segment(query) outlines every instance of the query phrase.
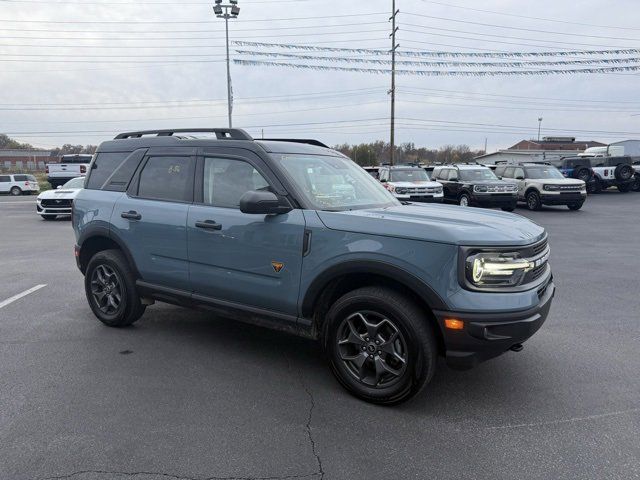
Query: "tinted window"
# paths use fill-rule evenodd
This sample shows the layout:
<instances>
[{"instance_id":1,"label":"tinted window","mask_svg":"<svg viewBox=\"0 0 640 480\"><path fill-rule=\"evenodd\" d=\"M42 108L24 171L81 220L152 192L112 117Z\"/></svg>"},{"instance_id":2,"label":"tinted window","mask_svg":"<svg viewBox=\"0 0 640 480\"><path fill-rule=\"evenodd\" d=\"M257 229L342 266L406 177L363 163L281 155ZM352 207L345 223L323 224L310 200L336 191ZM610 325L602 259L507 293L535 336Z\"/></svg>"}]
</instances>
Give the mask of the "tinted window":
<instances>
[{"instance_id":1,"label":"tinted window","mask_svg":"<svg viewBox=\"0 0 640 480\"><path fill-rule=\"evenodd\" d=\"M131 152L121 152L119 153L98 153L90 169L89 177L86 188L91 189L100 189L105 182L124 161Z\"/></svg>"},{"instance_id":2,"label":"tinted window","mask_svg":"<svg viewBox=\"0 0 640 480\"><path fill-rule=\"evenodd\" d=\"M508 167L510 168L506 168L506 169L503 176L507 178L514 178L514 167ZM496 174L498 174L497 171Z\"/></svg>"},{"instance_id":3,"label":"tinted window","mask_svg":"<svg viewBox=\"0 0 640 480\"><path fill-rule=\"evenodd\" d=\"M25 175L14 175L14 180L17 182L22 182L27 181L27 176Z\"/></svg>"},{"instance_id":4,"label":"tinted window","mask_svg":"<svg viewBox=\"0 0 640 480\"><path fill-rule=\"evenodd\" d=\"M144 198L179 201L192 201L193 195L194 167L195 160L191 157L151 157L144 167L140 175L138 191L138 195Z\"/></svg>"},{"instance_id":5,"label":"tinted window","mask_svg":"<svg viewBox=\"0 0 640 480\"><path fill-rule=\"evenodd\" d=\"M73 155L71 156L63 156L61 160L61 163L66 164L78 164L80 163L85 164L90 162L92 157L91 155Z\"/></svg>"},{"instance_id":6,"label":"tinted window","mask_svg":"<svg viewBox=\"0 0 640 480\"><path fill-rule=\"evenodd\" d=\"M495 170L495 174L498 176L506 176L505 170L506 172L506 167L504 166L497 166Z\"/></svg>"},{"instance_id":7,"label":"tinted window","mask_svg":"<svg viewBox=\"0 0 640 480\"><path fill-rule=\"evenodd\" d=\"M269 189L269 185L262 175L250 163L239 160L205 157L203 185L203 203L219 207L239 208L240 199L246 192L254 190Z\"/></svg>"},{"instance_id":8,"label":"tinted window","mask_svg":"<svg viewBox=\"0 0 640 480\"><path fill-rule=\"evenodd\" d=\"M26 176L29 181L37 182L37 180L35 176L31 175L28 175Z\"/></svg>"},{"instance_id":9,"label":"tinted window","mask_svg":"<svg viewBox=\"0 0 640 480\"><path fill-rule=\"evenodd\" d=\"M525 177L524 170L521 168L516 168L514 172L513 178L523 178Z\"/></svg>"},{"instance_id":10,"label":"tinted window","mask_svg":"<svg viewBox=\"0 0 640 480\"><path fill-rule=\"evenodd\" d=\"M536 179L562 179L565 177L555 167L551 166L541 166L539 167L527 167L527 174L529 178Z\"/></svg>"},{"instance_id":11,"label":"tinted window","mask_svg":"<svg viewBox=\"0 0 640 480\"><path fill-rule=\"evenodd\" d=\"M10 176L0 176L0 182L10 182L11 180Z\"/></svg>"}]
</instances>

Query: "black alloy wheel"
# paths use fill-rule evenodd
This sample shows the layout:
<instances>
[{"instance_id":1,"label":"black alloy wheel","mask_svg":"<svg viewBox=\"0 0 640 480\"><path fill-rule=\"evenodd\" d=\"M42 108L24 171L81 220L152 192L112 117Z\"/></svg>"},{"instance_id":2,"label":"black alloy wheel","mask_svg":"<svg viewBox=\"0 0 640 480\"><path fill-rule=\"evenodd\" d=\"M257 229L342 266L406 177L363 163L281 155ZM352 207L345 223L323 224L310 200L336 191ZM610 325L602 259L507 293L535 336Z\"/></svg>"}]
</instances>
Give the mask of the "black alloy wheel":
<instances>
[{"instance_id":1,"label":"black alloy wheel","mask_svg":"<svg viewBox=\"0 0 640 480\"><path fill-rule=\"evenodd\" d=\"M401 380L407 366L408 347L403 335L393 322L380 313L365 310L356 312L344 319L339 327L337 339L337 350L344 365L353 378L367 386L376 388L390 386Z\"/></svg>"},{"instance_id":2,"label":"black alloy wheel","mask_svg":"<svg viewBox=\"0 0 640 480\"><path fill-rule=\"evenodd\" d=\"M122 306L122 293L121 280L116 272L109 265L101 264L94 268L91 279L91 293L98 309L104 314L110 316L117 315Z\"/></svg>"},{"instance_id":3,"label":"black alloy wheel","mask_svg":"<svg viewBox=\"0 0 640 480\"><path fill-rule=\"evenodd\" d=\"M527 206L529 210L536 211L541 209L541 202L540 197L538 193L534 191L532 191L527 194L526 198Z\"/></svg>"}]
</instances>

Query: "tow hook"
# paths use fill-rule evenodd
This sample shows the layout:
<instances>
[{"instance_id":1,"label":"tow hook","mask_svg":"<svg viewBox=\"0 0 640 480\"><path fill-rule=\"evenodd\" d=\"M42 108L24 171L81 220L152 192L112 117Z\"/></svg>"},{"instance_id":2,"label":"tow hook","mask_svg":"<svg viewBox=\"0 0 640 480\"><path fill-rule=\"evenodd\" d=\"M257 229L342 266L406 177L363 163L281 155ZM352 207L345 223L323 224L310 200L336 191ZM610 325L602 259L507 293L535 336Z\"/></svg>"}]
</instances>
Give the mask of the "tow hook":
<instances>
[{"instance_id":1,"label":"tow hook","mask_svg":"<svg viewBox=\"0 0 640 480\"><path fill-rule=\"evenodd\" d=\"M518 352L522 351L524 347L523 346L521 343L519 343L510 347L510 350L514 352Z\"/></svg>"}]
</instances>

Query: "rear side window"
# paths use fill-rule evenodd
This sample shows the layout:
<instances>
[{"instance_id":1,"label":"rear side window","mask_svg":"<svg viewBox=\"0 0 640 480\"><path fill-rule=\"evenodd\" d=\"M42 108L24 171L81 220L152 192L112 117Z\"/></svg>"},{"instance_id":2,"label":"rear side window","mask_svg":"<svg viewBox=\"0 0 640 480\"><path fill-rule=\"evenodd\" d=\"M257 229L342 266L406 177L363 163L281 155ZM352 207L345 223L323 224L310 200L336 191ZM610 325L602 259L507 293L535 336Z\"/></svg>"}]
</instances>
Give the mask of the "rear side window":
<instances>
[{"instance_id":1,"label":"rear side window","mask_svg":"<svg viewBox=\"0 0 640 480\"><path fill-rule=\"evenodd\" d=\"M86 188L91 189L100 189L106 181L124 161L129 156L130 152L120 152L116 153L98 153L90 169L89 178L87 182Z\"/></svg>"},{"instance_id":2,"label":"rear side window","mask_svg":"<svg viewBox=\"0 0 640 480\"><path fill-rule=\"evenodd\" d=\"M10 176L6 175L4 176L0 176L0 182L10 182L11 180Z\"/></svg>"},{"instance_id":3,"label":"rear side window","mask_svg":"<svg viewBox=\"0 0 640 480\"><path fill-rule=\"evenodd\" d=\"M27 181L27 176L25 175L15 175L14 178L15 181L18 182L22 182Z\"/></svg>"},{"instance_id":4,"label":"rear side window","mask_svg":"<svg viewBox=\"0 0 640 480\"><path fill-rule=\"evenodd\" d=\"M150 157L140 173L138 192L138 196L144 198L174 201L191 202L193 199L193 190L195 163L194 157Z\"/></svg>"}]
</instances>

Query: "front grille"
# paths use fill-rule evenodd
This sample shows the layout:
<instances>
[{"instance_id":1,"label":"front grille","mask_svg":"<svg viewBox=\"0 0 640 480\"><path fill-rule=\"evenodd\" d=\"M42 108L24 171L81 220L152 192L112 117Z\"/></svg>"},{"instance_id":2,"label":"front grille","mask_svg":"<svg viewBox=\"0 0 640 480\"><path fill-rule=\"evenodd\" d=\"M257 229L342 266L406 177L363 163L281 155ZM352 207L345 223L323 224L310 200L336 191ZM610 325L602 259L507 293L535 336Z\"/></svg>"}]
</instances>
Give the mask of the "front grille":
<instances>
[{"instance_id":1,"label":"front grille","mask_svg":"<svg viewBox=\"0 0 640 480\"><path fill-rule=\"evenodd\" d=\"M492 193L500 193L507 192L514 193L517 191L516 190L513 186L509 185L501 185L497 186L488 186L487 188L487 192Z\"/></svg>"},{"instance_id":2,"label":"front grille","mask_svg":"<svg viewBox=\"0 0 640 480\"><path fill-rule=\"evenodd\" d=\"M72 203L72 199L45 199L41 201L41 205L46 208L70 208Z\"/></svg>"},{"instance_id":3,"label":"front grille","mask_svg":"<svg viewBox=\"0 0 640 480\"><path fill-rule=\"evenodd\" d=\"M541 242L537 244L532 247L532 251L534 256L540 254L547 248L548 242L547 238Z\"/></svg>"},{"instance_id":4,"label":"front grille","mask_svg":"<svg viewBox=\"0 0 640 480\"><path fill-rule=\"evenodd\" d=\"M560 191L566 191L573 192L582 190L583 187L579 185L562 185L564 186L560 186Z\"/></svg>"}]
</instances>

